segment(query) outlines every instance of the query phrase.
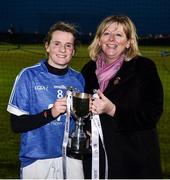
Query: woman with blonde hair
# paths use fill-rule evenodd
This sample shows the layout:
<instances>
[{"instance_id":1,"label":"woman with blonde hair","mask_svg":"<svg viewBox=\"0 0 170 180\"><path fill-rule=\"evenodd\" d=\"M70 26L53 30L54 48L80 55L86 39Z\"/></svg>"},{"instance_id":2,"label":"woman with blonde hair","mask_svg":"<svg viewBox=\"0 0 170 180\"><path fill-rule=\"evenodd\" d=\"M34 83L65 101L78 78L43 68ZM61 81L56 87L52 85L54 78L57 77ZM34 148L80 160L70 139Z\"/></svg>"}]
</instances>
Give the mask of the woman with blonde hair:
<instances>
[{"instance_id":1,"label":"woman with blonde hair","mask_svg":"<svg viewBox=\"0 0 170 180\"><path fill-rule=\"evenodd\" d=\"M121 178L134 178L138 179L149 178L162 178L160 159L160 151L156 127L161 115L163 111L163 90L161 82L154 62L148 58L141 56L138 46L136 29L134 24L129 17L118 15L116 16L110 16L104 19L100 24L95 35L94 39L89 47L89 54L92 60L87 63L82 69L82 73L85 79L86 85L85 89L87 93L91 93L92 95L94 89L99 89L97 91L99 98L92 101L91 110L93 114L99 115L101 123L105 148L108 160L108 179ZM99 170L100 178L105 178L105 152L100 142L99 165ZM91 166L92 158L87 156L84 160L84 168L85 178L91 178Z\"/></svg>"}]
</instances>

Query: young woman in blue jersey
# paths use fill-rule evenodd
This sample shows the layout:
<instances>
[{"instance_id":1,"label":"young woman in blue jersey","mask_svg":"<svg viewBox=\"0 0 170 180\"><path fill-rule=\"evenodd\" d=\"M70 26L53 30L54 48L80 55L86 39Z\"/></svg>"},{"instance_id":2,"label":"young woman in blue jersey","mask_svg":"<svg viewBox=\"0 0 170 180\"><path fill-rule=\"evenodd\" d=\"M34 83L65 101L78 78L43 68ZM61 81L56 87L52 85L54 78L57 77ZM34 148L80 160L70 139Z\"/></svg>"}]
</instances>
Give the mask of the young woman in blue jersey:
<instances>
[{"instance_id":1,"label":"young woman in blue jersey","mask_svg":"<svg viewBox=\"0 0 170 180\"><path fill-rule=\"evenodd\" d=\"M70 67L69 66L71 59L74 54L77 43L77 32L74 25L62 22L58 22L51 27L45 39L45 48L49 59L43 59L37 64L22 70L16 78L10 98L7 111L11 113L11 124L13 132L21 133L20 159L21 163L21 178L25 179L29 178L34 179L45 179L50 178L59 179L63 179L62 160L62 147L65 123L66 115L66 99L65 97L67 89L70 86L77 89L82 93L84 89L84 80L81 74ZM82 164L81 160L68 157L67 162L67 177L71 179L75 178L79 179L83 178ZM74 126L74 120L70 119L70 132Z\"/></svg>"}]
</instances>

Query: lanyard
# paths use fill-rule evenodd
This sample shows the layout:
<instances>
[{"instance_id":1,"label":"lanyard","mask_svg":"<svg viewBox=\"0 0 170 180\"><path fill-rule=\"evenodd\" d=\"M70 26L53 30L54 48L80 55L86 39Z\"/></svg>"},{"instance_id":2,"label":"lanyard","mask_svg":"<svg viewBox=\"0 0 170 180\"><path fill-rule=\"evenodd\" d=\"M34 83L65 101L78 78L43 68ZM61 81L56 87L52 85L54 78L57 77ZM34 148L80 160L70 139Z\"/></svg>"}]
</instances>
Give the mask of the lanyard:
<instances>
[{"instance_id":1,"label":"lanyard","mask_svg":"<svg viewBox=\"0 0 170 180\"><path fill-rule=\"evenodd\" d=\"M72 104L72 92L68 90L67 93L67 105L66 120L65 125L64 136L62 148L62 152L63 164L63 178L66 179L67 179L67 169L66 171L67 167L66 169L67 165L66 159L67 151L67 147L69 136L69 132L70 120Z\"/></svg>"},{"instance_id":2,"label":"lanyard","mask_svg":"<svg viewBox=\"0 0 170 180\"><path fill-rule=\"evenodd\" d=\"M104 151L105 155L105 179L108 179L108 160L106 151L104 141L102 129L100 121L100 119L99 115L95 115L93 114L91 118L92 135L92 179L100 179L99 176L99 137L100 137ZM94 93L93 98L99 98L97 94L95 94Z\"/></svg>"}]
</instances>

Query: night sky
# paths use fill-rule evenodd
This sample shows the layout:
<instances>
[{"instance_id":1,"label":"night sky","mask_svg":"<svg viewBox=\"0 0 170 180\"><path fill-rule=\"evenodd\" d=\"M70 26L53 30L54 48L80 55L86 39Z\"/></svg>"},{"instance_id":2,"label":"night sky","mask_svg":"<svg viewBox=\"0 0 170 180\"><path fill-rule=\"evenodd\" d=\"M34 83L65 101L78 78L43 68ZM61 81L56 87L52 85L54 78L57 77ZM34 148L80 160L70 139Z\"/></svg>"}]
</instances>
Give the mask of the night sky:
<instances>
[{"instance_id":1,"label":"night sky","mask_svg":"<svg viewBox=\"0 0 170 180\"><path fill-rule=\"evenodd\" d=\"M170 34L170 0L105 0L42 0L2 0L0 6L0 32L6 32L11 23L15 27L17 32L22 33L32 33L37 31L40 33L46 33L50 26L58 20L62 20L74 23L79 26L79 32L84 33L95 32L97 26L104 17L114 14L119 14L128 15L133 21L137 27L137 31L139 35L157 34Z\"/></svg>"}]
</instances>

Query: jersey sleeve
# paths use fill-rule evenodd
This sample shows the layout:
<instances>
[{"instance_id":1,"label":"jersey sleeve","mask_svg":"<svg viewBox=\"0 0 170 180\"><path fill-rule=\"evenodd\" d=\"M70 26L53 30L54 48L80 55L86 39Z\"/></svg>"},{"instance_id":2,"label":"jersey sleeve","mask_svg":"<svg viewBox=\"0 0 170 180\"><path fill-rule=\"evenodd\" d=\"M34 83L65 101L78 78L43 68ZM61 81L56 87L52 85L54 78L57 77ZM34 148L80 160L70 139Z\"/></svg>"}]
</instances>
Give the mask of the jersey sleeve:
<instances>
[{"instance_id":1,"label":"jersey sleeve","mask_svg":"<svg viewBox=\"0 0 170 180\"><path fill-rule=\"evenodd\" d=\"M9 112L12 114L19 116L25 114L29 114L29 107L30 93L31 81L28 77L29 77L27 72L25 71L23 71L16 77L10 97L7 109L8 113Z\"/></svg>"}]
</instances>

